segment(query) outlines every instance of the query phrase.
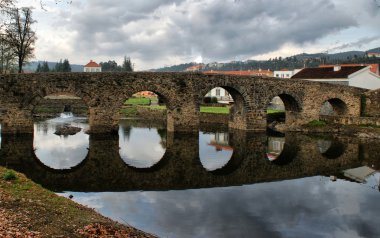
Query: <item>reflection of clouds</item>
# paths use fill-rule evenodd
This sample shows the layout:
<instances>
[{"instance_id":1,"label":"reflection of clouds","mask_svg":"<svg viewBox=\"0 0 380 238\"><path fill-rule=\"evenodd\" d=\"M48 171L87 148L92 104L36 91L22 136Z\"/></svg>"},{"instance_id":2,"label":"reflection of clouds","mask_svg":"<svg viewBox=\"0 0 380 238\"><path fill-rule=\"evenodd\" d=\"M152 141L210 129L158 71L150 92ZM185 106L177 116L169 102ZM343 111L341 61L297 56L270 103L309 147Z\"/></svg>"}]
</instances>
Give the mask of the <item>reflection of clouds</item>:
<instances>
[{"instance_id":1,"label":"reflection of clouds","mask_svg":"<svg viewBox=\"0 0 380 238\"><path fill-rule=\"evenodd\" d=\"M88 152L87 148L89 147L89 135L84 133L85 129L88 128L88 124L71 121L62 121L57 119L55 120L51 120L39 123L35 123L34 128L34 147L36 156L42 163L51 168L58 169L68 169L74 167L84 160ZM70 122L70 125L82 128L80 132L74 135L66 137L55 135L56 127L65 122Z\"/></svg>"},{"instance_id":2,"label":"reflection of clouds","mask_svg":"<svg viewBox=\"0 0 380 238\"><path fill-rule=\"evenodd\" d=\"M233 150L223 150L225 149L217 150L214 146L210 145L211 140L213 140L215 136L215 134L213 133L209 133L199 132L199 154L200 160L202 165L206 170L211 171L221 168L226 165L231 158L233 153Z\"/></svg>"},{"instance_id":3,"label":"reflection of clouds","mask_svg":"<svg viewBox=\"0 0 380 238\"><path fill-rule=\"evenodd\" d=\"M120 155L124 162L131 166L138 168L147 168L151 167L161 160L165 152L165 150L161 144L162 139L158 133L157 128L131 128L131 129L120 126L119 131L119 137ZM126 130L128 131L128 136L123 136Z\"/></svg>"},{"instance_id":4,"label":"reflection of clouds","mask_svg":"<svg viewBox=\"0 0 380 238\"><path fill-rule=\"evenodd\" d=\"M90 195L83 193L76 193L73 198L77 201L83 201L82 197L91 196L96 196L100 199L91 199L91 206L98 207L100 212L122 222L124 221L145 231L164 237L328 237L379 237L380 231L378 224L378 217L380 209L379 192L358 184L340 180L336 182L331 182L327 179L322 180L318 177L234 187L157 192L94 193Z\"/></svg>"}]
</instances>

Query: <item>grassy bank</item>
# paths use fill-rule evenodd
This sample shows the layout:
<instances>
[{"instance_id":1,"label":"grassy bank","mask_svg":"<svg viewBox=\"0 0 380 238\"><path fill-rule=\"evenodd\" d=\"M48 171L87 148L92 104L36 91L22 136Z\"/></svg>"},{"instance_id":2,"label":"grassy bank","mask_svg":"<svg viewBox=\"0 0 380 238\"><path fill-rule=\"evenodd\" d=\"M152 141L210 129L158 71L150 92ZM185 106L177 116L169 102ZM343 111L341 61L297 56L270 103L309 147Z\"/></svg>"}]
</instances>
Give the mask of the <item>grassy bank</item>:
<instances>
[{"instance_id":1,"label":"grassy bank","mask_svg":"<svg viewBox=\"0 0 380 238\"><path fill-rule=\"evenodd\" d=\"M0 237L153 237L131 227L122 225L102 216L94 211L94 210L78 204L66 198L61 197L47 190L27 179L24 175L2 167L0 167L0 232ZM97 234L101 234L105 236L93 236Z\"/></svg>"}]
</instances>

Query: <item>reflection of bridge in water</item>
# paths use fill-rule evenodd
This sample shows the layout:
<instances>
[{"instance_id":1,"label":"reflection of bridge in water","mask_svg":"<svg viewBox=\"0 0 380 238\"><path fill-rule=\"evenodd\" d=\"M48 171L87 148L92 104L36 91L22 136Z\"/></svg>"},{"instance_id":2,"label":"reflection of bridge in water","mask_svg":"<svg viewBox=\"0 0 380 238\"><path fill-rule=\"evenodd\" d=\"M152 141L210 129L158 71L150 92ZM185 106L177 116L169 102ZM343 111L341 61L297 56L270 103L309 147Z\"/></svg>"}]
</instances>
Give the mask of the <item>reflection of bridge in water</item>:
<instances>
[{"instance_id":1,"label":"reflection of bridge in water","mask_svg":"<svg viewBox=\"0 0 380 238\"><path fill-rule=\"evenodd\" d=\"M234 131L229 134L230 145L234 150L232 157L224 167L210 172L203 168L199 159L198 134L167 134L167 149L162 159L151 168L143 169L132 168L124 163L119 154L119 139L117 135L106 134L94 136L90 135L90 146L88 154L84 160L72 169L62 170L54 170L43 165L36 157L33 150L33 136L18 137L7 135L2 135L2 143L0 164L24 173L34 181L54 191L117 191L140 190L163 190L201 188L258 183L320 175L340 174L342 170L361 166L364 164L373 165L378 168L380 164L376 155L380 153L379 145L374 142L362 144L349 138L335 138L331 144L334 154L330 155L326 149L322 154L318 145L318 140L331 140L327 138L312 138L308 136L291 134L285 136L284 149L277 159L271 162L266 157L268 137L264 134L254 134L238 131Z\"/></svg>"}]
</instances>

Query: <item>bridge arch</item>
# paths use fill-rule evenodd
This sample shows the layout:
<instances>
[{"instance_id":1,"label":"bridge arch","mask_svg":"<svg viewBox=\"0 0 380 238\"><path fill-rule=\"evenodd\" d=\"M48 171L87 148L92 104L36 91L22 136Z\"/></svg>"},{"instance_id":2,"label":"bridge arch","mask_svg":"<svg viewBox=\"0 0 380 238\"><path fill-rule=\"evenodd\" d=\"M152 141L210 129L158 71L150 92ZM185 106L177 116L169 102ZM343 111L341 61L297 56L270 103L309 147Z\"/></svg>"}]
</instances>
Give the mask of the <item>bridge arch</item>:
<instances>
[{"instance_id":1,"label":"bridge arch","mask_svg":"<svg viewBox=\"0 0 380 238\"><path fill-rule=\"evenodd\" d=\"M266 103L267 109L266 107L267 121L269 123L275 121L284 122L288 125L296 120L298 114L302 112L302 102L297 95L292 93L282 91L284 92L274 93L270 94L267 98Z\"/></svg>"},{"instance_id":2,"label":"bridge arch","mask_svg":"<svg viewBox=\"0 0 380 238\"><path fill-rule=\"evenodd\" d=\"M198 98L196 106L199 112L200 111L200 107L204 100L204 98L212 89L217 88L223 88L232 97L233 101L229 110L229 121L228 123L230 128L241 129L247 129L247 113L249 110L249 94L244 90L239 87L233 85L215 82L217 83L207 84L207 87L203 88L199 91Z\"/></svg>"},{"instance_id":3,"label":"bridge arch","mask_svg":"<svg viewBox=\"0 0 380 238\"><path fill-rule=\"evenodd\" d=\"M348 107L347 105L342 99L338 98L331 98L323 102L320 109L320 115L337 116L343 116L347 114L348 112Z\"/></svg>"}]
</instances>

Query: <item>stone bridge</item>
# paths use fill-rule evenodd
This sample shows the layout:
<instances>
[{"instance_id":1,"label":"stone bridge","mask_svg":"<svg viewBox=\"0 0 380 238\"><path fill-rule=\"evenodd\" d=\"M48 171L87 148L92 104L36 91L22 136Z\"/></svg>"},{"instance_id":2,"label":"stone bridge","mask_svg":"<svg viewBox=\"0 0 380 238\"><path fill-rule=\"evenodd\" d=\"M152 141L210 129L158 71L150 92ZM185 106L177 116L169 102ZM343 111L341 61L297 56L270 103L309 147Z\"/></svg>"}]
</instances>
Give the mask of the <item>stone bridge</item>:
<instances>
[{"instance_id":1,"label":"stone bridge","mask_svg":"<svg viewBox=\"0 0 380 238\"><path fill-rule=\"evenodd\" d=\"M169 73L135 72L133 73L56 73L0 75L0 109L2 129L2 133L33 133L33 126L32 113L35 106L46 96L57 93L68 93L80 97L89 108L88 113L91 133L105 133L117 131L120 117L120 111L125 101L135 93L142 91L151 91L155 93L167 104L167 131L197 131L199 126L200 108L203 98L212 88L223 87L231 94L234 100L234 105L231 110L228 127L250 131L261 131L267 129L266 111L269 103L277 95L283 100L286 111L286 123L294 125L301 125L313 120L319 120L320 109L324 102L330 101L337 115L351 117L359 117L361 113L361 98L366 90L344 86L296 80L230 75L206 75L198 73Z\"/></svg>"}]
</instances>

